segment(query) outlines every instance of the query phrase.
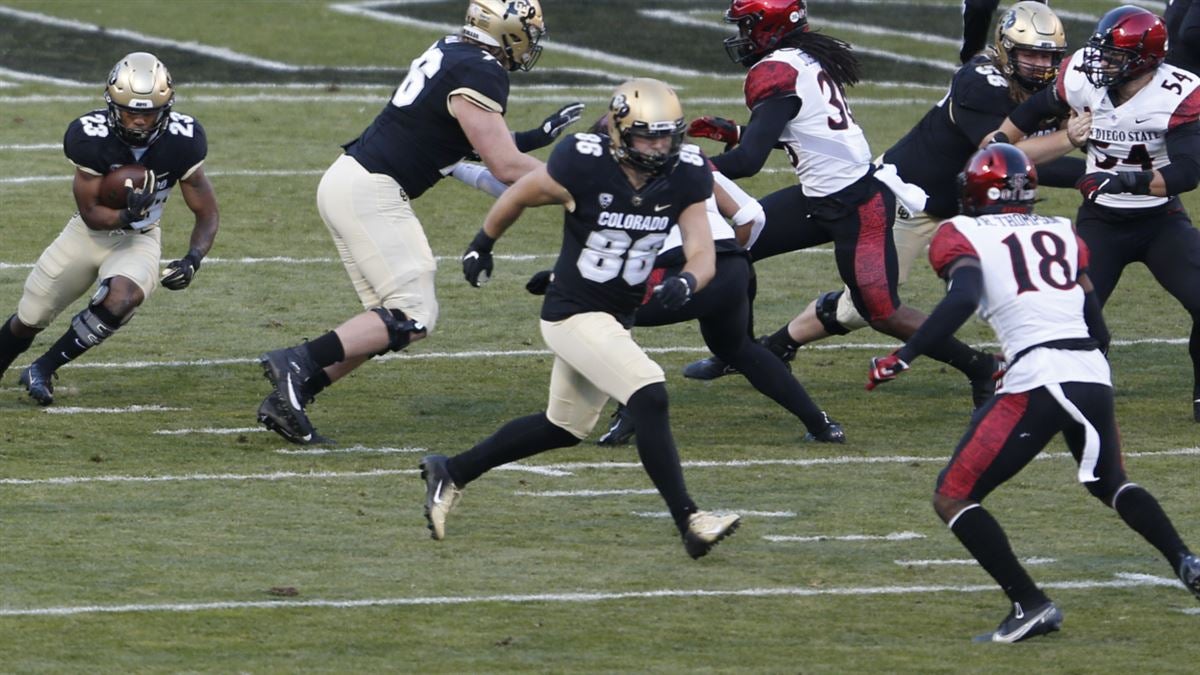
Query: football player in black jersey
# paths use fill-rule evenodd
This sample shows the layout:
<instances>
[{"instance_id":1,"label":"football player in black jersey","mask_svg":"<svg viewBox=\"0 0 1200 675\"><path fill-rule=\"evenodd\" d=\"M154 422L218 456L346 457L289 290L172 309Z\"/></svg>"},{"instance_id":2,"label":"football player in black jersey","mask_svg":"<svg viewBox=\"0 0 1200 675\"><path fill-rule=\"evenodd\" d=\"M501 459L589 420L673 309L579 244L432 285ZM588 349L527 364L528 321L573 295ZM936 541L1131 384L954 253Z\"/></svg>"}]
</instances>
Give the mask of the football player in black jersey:
<instances>
[{"instance_id":1,"label":"football player in black jersey","mask_svg":"<svg viewBox=\"0 0 1200 675\"><path fill-rule=\"evenodd\" d=\"M432 332L439 312L434 290L435 259L411 203L475 152L495 177L507 185L544 164L525 152L548 144L566 124L548 124L528 132L511 134L504 119L509 93L509 71L529 71L539 58L545 26L539 0L470 0L461 33L440 39L413 61L409 72L377 117L326 171L317 190L318 208L365 310L312 341L264 354L259 360L273 387L258 409L258 421L290 441L303 444L326 440L316 434L304 407L320 391L375 356L402 349Z\"/></svg>"},{"instance_id":2,"label":"football player in black jersey","mask_svg":"<svg viewBox=\"0 0 1200 675\"><path fill-rule=\"evenodd\" d=\"M493 267L492 245L528 207L561 204L565 209L563 243L541 311L541 334L555 356L547 410L511 421L466 452L452 457L429 455L420 463L427 488L425 514L434 540L444 538L446 518L467 484L496 467L556 448L574 446L592 431L609 397L625 404L638 425L638 457L668 506L690 556L699 559L740 524L739 516L699 511L688 494L669 424L664 371L634 342L630 330L658 254L674 225L680 228L685 261L679 271L652 288L653 301L670 308L681 307L715 275L715 251L704 207L712 192L713 179L703 156L693 146L681 147L685 121L677 96L665 83L650 79L636 79L619 86L610 102L608 126L612 135L575 134L557 145L546 166L523 177L498 199L462 259L465 278L475 287L486 281Z\"/></svg>"},{"instance_id":3,"label":"football player in black jersey","mask_svg":"<svg viewBox=\"0 0 1200 675\"><path fill-rule=\"evenodd\" d=\"M1166 63L1200 74L1200 3L1192 0L1170 0L1163 17L1168 33L1168 43L1169 47L1166 58Z\"/></svg>"},{"instance_id":4,"label":"football player in black jersey","mask_svg":"<svg viewBox=\"0 0 1200 675\"><path fill-rule=\"evenodd\" d=\"M205 131L195 118L172 110L175 89L166 67L152 54L137 51L120 59L111 71L103 94L108 107L94 110L71 122L64 137L64 153L76 167L72 189L78 211L55 240L41 255L27 279L16 313L0 326L0 374L30 346L36 336L98 280L98 285L87 306L72 318L70 327L49 349L20 374L19 381L37 403L46 407L54 401L52 380L58 368L100 344L131 319L134 312L160 283L171 291L187 288L212 245L219 226L218 203L202 166L207 150ZM188 253L159 272L161 248L160 219L167 199L178 182L185 202L195 216ZM142 183L128 190L126 208L110 208L100 203L102 177L119 166L138 163L148 169Z\"/></svg>"},{"instance_id":5,"label":"football player in black jersey","mask_svg":"<svg viewBox=\"0 0 1200 675\"><path fill-rule=\"evenodd\" d=\"M923 189L928 196L923 212L898 211L893 231L899 269L898 283L905 283L915 260L925 251L939 223L958 214L957 173L1012 109L1054 81L1067 47L1062 22L1049 7L1036 1L1017 2L1002 14L996 26L993 43L985 53L974 55L955 73L946 96L882 157L883 165L894 165L900 178ZM821 293L793 320L765 339L773 352L791 357L799 346L832 335L843 334L867 326L844 290ZM1038 166L1042 186L1071 188L1086 169L1081 157L1061 157ZM1051 116L1039 121L1035 133L1067 138L1061 117Z\"/></svg>"}]
</instances>

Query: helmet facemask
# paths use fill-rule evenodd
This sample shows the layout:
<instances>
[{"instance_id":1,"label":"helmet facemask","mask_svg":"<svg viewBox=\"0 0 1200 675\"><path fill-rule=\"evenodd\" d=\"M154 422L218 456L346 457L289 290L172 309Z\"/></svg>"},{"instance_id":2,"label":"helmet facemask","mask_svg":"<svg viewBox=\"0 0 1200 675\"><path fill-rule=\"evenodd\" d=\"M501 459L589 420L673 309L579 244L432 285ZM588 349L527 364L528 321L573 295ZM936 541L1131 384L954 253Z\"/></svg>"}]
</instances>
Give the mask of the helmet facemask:
<instances>
[{"instance_id":1,"label":"helmet facemask","mask_svg":"<svg viewBox=\"0 0 1200 675\"><path fill-rule=\"evenodd\" d=\"M539 44L546 32L542 11L538 0L470 0L462 32L464 37L499 51L504 55L505 65L509 71L528 71L532 69L540 57L543 47Z\"/></svg>"},{"instance_id":2,"label":"helmet facemask","mask_svg":"<svg viewBox=\"0 0 1200 675\"><path fill-rule=\"evenodd\" d=\"M174 102L174 90L171 76L163 64L151 54L144 52L135 52L124 57L111 69L104 95L108 110L108 124L120 140L133 147L145 147L156 141L167 128L170 110ZM125 126L120 111L142 114L155 113L154 121L143 128Z\"/></svg>"}]
</instances>

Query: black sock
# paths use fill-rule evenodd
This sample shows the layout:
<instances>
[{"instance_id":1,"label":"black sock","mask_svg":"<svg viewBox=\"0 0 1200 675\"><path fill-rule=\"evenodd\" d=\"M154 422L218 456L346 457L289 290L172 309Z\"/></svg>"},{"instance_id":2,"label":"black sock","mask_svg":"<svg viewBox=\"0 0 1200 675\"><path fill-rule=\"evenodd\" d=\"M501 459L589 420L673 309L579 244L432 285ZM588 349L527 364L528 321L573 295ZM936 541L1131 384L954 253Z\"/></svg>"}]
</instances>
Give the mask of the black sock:
<instances>
[{"instance_id":1,"label":"black sock","mask_svg":"<svg viewBox=\"0 0 1200 675\"><path fill-rule=\"evenodd\" d=\"M1114 508L1125 523L1160 551L1174 570L1178 570L1180 561L1190 553L1171 522L1155 498L1145 489L1136 485L1131 485L1117 493Z\"/></svg>"},{"instance_id":2,"label":"black sock","mask_svg":"<svg viewBox=\"0 0 1200 675\"><path fill-rule=\"evenodd\" d=\"M101 305L94 305L85 309L71 319L71 325L64 333L37 361L41 367L51 372L82 355L82 354L106 339L120 327L122 321ZM83 339L80 334L88 336ZM99 320L98 325L93 322Z\"/></svg>"},{"instance_id":3,"label":"black sock","mask_svg":"<svg viewBox=\"0 0 1200 675\"><path fill-rule=\"evenodd\" d=\"M788 328L790 322L768 337L767 342L771 345L794 351L802 345L800 343L791 338ZM782 353L784 349L776 349L772 348L772 351L777 354Z\"/></svg>"},{"instance_id":4,"label":"black sock","mask_svg":"<svg viewBox=\"0 0 1200 675\"><path fill-rule=\"evenodd\" d=\"M577 445L581 440L564 429L550 422L543 412L509 421L493 434L470 449L449 459L448 466L451 477L460 488L489 470L552 449Z\"/></svg>"},{"instance_id":5,"label":"black sock","mask_svg":"<svg viewBox=\"0 0 1200 675\"><path fill-rule=\"evenodd\" d=\"M801 420L809 432L816 434L822 432L829 424L827 417L811 398L805 389L789 370L786 365L767 348L755 342L744 342L728 360L756 389L776 402Z\"/></svg>"},{"instance_id":6,"label":"black sock","mask_svg":"<svg viewBox=\"0 0 1200 675\"><path fill-rule=\"evenodd\" d=\"M322 369L341 361L345 358L344 348L340 339L334 331L330 331L307 343L303 346L315 363Z\"/></svg>"},{"instance_id":7,"label":"black sock","mask_svg":"<svg viewBox=\"0 0 1200 675\"><path fill-rule=\"evenodd\" d=\"M1193 369L1193 400L1200 400L1200 323L1194 319L1189 341L1188 347Z\"/></svg>"},{"instance_id":8,"label":"black sock","mask_svg":"<svg viewBox=\"0 0 1200 675\"><path fill-rule=\"evenodd\" d=\"M973 556L1001 587L1011 601L1021 603L1023 608L1032 608L1040 605L1048 600L1019 563L1000 524L981 506L973 506L961 512L952 522L951 530Z\"/></svg>"},{"instance_id":9,"label":"black sock","mask_svg":"<svg viewBox=\"0 0 1200 675\"><path fill-rule=\"evenodd\" d=\"M0 377L17 357L28 349L34 340L33 336L26 338L20 338L13 334L10 327L12 321L17 320L15 314L0 326Z\"/></svg>"},{"instance_id":10,"label":"black sock","mask_svg":"<svg viewBox=\"0 0 1200 675\"><path fill-rule=\"evenodd\" d=\"M306 401L311 401L322 391L332 383L327 373L323 370L318 370L317 373L305 381L301 386L301 393Z\"/></svg>"},{"instance_id":11,"label":"black sock","mask_svg":"<svg viewBox=\"0 0 1200 675\"><path fill-rule=\"evenodd\" d=\"M927 352L927 355L959 370L972 380L990 378L995 368L995 358L989 353L976 350L955 338L950 338Z\"/></svg>"},{"instance_id":12,"label":"black sock","mask_svg":"<svg viewBox=\"0 0 1200 675\"><path fill-rule=\"evenodd\" d=\"M670 512L681 532L686 530L688 517L698 509L687 492L677 450L669 426L667 389L661 382L642 387L630 397L626 406L635 423L638 454L645 470L667 504Z\"/></svg>"}]
</instances>

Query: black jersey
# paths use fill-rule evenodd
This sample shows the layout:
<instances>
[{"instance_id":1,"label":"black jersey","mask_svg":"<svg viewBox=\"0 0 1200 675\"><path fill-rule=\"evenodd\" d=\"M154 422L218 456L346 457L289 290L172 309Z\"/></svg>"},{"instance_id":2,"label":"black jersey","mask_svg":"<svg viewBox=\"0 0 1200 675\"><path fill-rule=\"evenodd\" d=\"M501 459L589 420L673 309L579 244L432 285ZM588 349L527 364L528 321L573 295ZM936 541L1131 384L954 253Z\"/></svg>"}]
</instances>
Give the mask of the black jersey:
<instances>
[{"instance_id":1,"label":"black jersey","mask_svg":"<svg viewBox=\"0 0 1200 675\"><path fill-rule=\"evenodd\" d=\"M1184 40L1200 28L1200 5L1193 6L1193 0L1172 0L1162 15L1168 32L1168 49L1166 57L1166 63L1200 74L1200 47L1190 40Z\"/></svg>"},{"instance_id":2,"label":"black jersey","mask_svg":"<svg viewBox=\"0 0 1200 675\"><path fill-rule=\"evenodd\" d=\"M412 63L407 76L375 119L358 138L342 147L369 172L389 175L401 185L410 199L419 196L444 176L452 166L472 152L472 146L449 108L450 96L458 94L464 95L483 108L504 114L509 93L508 71L482 47L463 41L456 36L448 36L435 43Z\"/></svg>"},{"instance_id":3,"label":"black jersey","mask_svg":"<svg viewBox=\"0 0 1200 675\"><path fill-rule=\"evenodd\" d=\"M985 54L972 58L955 73L948 92L904 137L884 153L883 161L896 165L898 173L903 180L921 187L929 197L924 211L930 215L941 218L952 217L958 213L958 189L956 178L986 135L998 128L1017 104L1009 97L1009 82ZM1057 121L1048 121L1040 128L1057 128Z\"/></svg>"},{"instance_id":4,"label":"black jersey","mask_svg":"<svg viewBox=\"0 0 1200 675\"><path fill-rule=\"evenodd\" d=\"M641 303L647 279L671 228L678 223L680 213L691 204L705 201L712 194L713 176L697 146L684 145L677 165L668 174L651 179L640 191L634 189L610 152L609 137L592 134L574 134L557 143L546 165L550 176L570 192L575 202L575 211L565 213L563 245L554 268L554 282L547 291L541 314L542 319L555 322L583 312L608 312L629 328L633 323L633 313Z\"/></svg>"},{"instance_id":5,"label":"black jersey","mask_svg":"<svg viewBox=\"0 0 1200 675\"><path fill-rule=\"evenodd\" d=\"M137 228L157 222L172 187L204 161L207 151L206 135L201 124L189 115L172 111L165 131L147 147L141 148L131 147L119 139L107 123L107 109L98 109L72 121L65 133L63 141L64 152L68 159L83 171L97 175L107 174L115 167L128 164L140 164L155 172L158 194L147 218L132 225Z\"/></svg>"}]
</instances>

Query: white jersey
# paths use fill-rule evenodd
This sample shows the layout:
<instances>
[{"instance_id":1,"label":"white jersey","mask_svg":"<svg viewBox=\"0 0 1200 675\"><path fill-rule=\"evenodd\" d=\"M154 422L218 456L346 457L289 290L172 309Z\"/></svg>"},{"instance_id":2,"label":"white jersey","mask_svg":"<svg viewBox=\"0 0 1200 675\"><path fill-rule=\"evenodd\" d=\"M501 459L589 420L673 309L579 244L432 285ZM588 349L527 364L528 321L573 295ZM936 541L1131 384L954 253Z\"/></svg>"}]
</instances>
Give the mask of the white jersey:
<instances>
[{"instance_id":1,"label":"white jersey","mask_svg":"<svg viewBox=\"0 0 1200 675\"><path fill-rule=\"evenodd\" d=\"M706 212L714 242L735 238L734 227L720 214L715 194L709 197L705 202ZM714 170L713 174L715 183L721 184L740 207L747 201L753 201L753 198L738 188L731 181L718 171ZM682 246L682 240L679 227L676 223L670 230L661 250L660 254Z\"/></svg>"},{"instance_id":2,"label":"white jersey","mask_svg":"<svg viewBox=\"0 0 1200 675\"><path fill-rule=\"evenodd\" d=\"M1090 337L1084 317L1084 292L1076 281L1080 271L1087 266L1087 250L1067 218L1021 214L1003 214L976 217L958 216L942 224L931 243L930 260L938 276L945 276L954 261L964 256L977 259L982 269L984 289L977 313L993 328L1009 361L1017 360L1005 374L998 391L1011 393L1027 391L1044 385L1072 381L1111 384L1108 362L1098 350L1074 351L1036 348L1044 342Z\"/></svg>"},{"instance_id":3,"label":"white jersey","mask_svg":"<svg viewBox=\"0 0 1200 675\"><path fill-rule=\"evenodd\" d=\"M1164 64L1160 65L1149 82L1130 99L1115 107L1108 94L1109 88L1092 86L1082 69L1083 50L1079 50L1063 63L1056 86L1057 97L1078 113L1092 112L1092 126L1087 145L1087 171L1144 171L1160 169L1170 164L1165 139L1167 131L1184 123L1196 121L1200 110L1200 77L1185 70ZM1105 194L1096 198L1099 205L1114 208L1143 208L1157 206L1168 202L1167 198L1149 195Z\"/></svg>"},{"instance_id":4,"label":"white jersey","mask_svg":"<svg viewBox=\"0 0 1200 675\"><path fill-rule=\"evenodd\" d=\"M787 48L774 51L752 67L746 77L745 92L746 105L751 111L764 100L795 95L802 103L799 113L785 126L779 141L783 144L806 196L819 197L832 194L848 186L864 176L870 168L871 152L863 131L854 120L842 88L821 67L817 60L802 50Z\"/></svg>"}]
</instances>

